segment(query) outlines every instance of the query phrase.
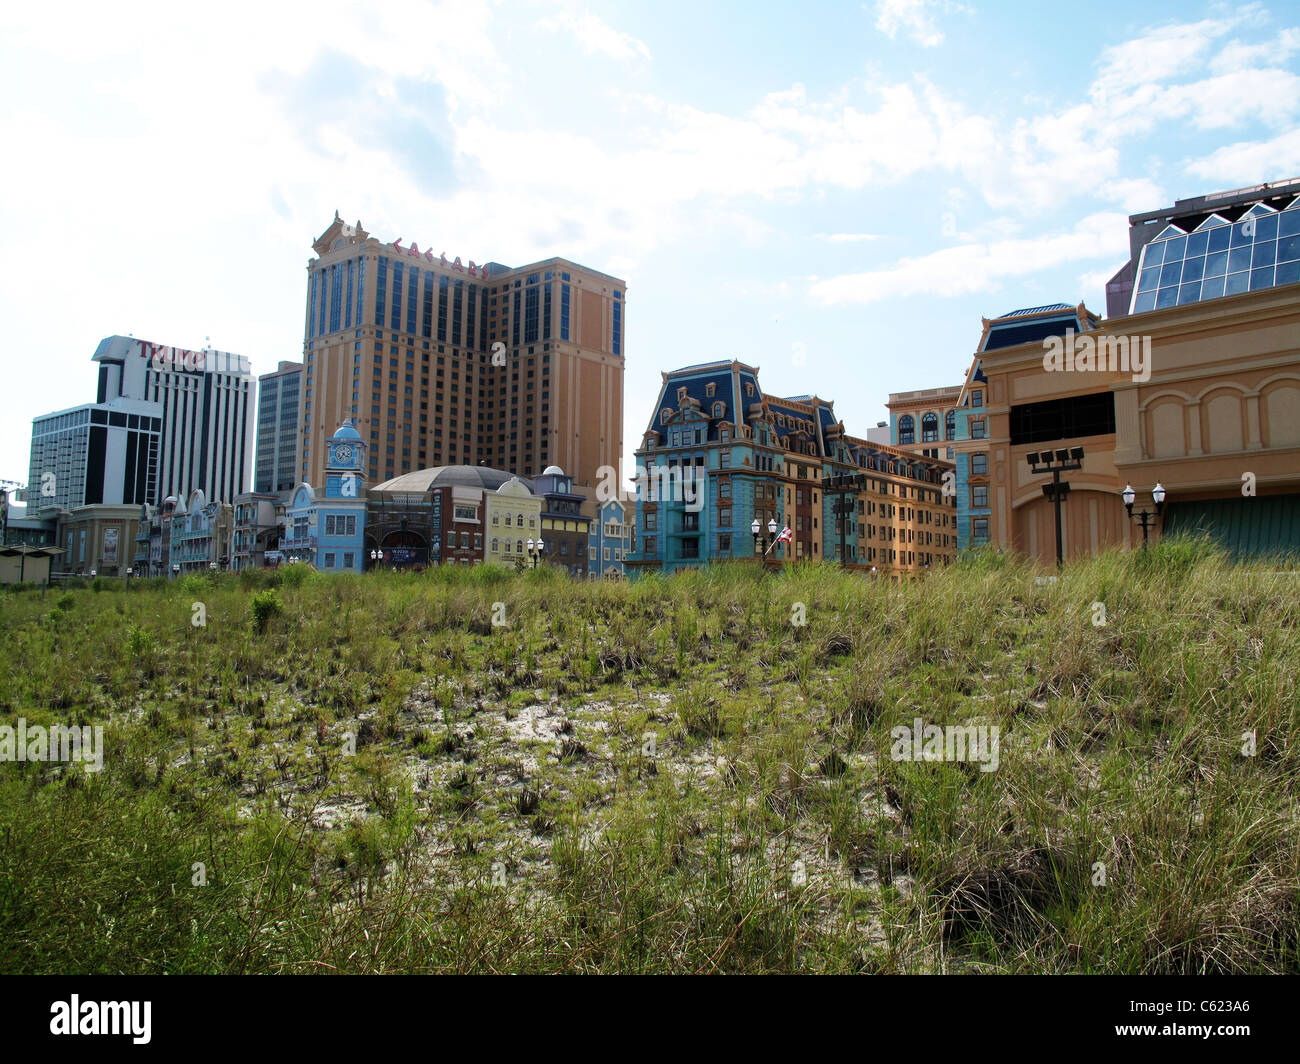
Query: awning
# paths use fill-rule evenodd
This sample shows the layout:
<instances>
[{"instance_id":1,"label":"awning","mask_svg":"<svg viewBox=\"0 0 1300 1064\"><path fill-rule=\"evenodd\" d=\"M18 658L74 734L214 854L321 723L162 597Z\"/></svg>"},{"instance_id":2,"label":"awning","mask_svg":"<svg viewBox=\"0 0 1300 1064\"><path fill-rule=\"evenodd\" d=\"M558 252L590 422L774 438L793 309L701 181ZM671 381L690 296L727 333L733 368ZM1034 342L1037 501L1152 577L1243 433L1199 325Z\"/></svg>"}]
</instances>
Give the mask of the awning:
<instances>
[{"instance_id":1,"label":"awning","mask_svg":"<svg viewBox=\"0 0 1300 1064\"><path fill-rule=\"evenodd\" d=\"M1188 535L1207 534L1232 555L1242 557L1300 555L1300 494L1248 497L1215 500L1172 502L1166 508L1163 531L1165 535Z\"/></svg>"}]
</instances>

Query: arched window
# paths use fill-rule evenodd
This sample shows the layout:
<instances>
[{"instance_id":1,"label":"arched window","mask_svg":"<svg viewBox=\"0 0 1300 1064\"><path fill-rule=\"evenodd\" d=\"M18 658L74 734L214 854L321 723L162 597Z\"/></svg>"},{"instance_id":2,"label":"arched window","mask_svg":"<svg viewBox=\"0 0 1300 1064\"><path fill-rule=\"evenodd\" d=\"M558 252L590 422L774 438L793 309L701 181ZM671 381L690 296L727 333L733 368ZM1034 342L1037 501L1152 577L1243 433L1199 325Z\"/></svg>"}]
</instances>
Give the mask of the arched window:
<instances>
[{"instance_id":1,"label":"arched window","mask_svg":"<svg viewBox=\"0 0 1300 1064\"><path fill-rule=\"evenodd\" d=\"M499 541L497 538L493 538L491 542L491 550L494 554L499 552Z\"/></svg>"},{"instance_id":2,"label":"arched window","mask_svg":"<svg viewBox=\"0 0 1300 1064\"><path fill-rule=\"evenodd\" d=\"M516 523L517 527L523 527L524 523L524 515L522 512L517 515Z\"/></svg>"},{"instance_id":3,"label":"arched window","mask_svg":"<svg viewBox=\"0 0 1300 1064\"><path fill-rule=\"evenodd\" d=\"M922 442L926 443L933 442L937 442L939 437L939 426L938 417L935 412L926 412L922 418Z\"/></svg>"},{"instance_id":4,"label":"arched window","mask_svg":"<svg viewBox=\"0 0 1300 1064\"><path fill-rule=\"evenodd\" d=\"M523 540L521 539L516 541L516 553L523 554Z\"/></svg>"},{"instance_id":5,"label":"arched window","mask_svg":"<svg viewBox=\"0 0 1300 1064\"><path fill-rule=\"evenodd\" d=\"M720 418L724 416L725 408L724 404L720 401L713 403L713 418Z\"/></svg>"},{"instance_id":6,"label":"arched window","mask_svg":"<svg viewBox=\"0 0 1300 1064\"><path fill-rule=\"evenodd\" d=\"M949 410L945 416L945 441L951 441L955 439L955 433L956 417L955 410Z\"/></svg>"},{"instance_id":7,"label":"arched window","mask_svg":"<svg viewBox=\"0 0 1300 1064\"><path fill-rule=\"evenodd\" d=\"M899 420L898 440L900 445L915 443L915 422L913 417L909 414L905 414Z\"/></svg>"}]
</instances>

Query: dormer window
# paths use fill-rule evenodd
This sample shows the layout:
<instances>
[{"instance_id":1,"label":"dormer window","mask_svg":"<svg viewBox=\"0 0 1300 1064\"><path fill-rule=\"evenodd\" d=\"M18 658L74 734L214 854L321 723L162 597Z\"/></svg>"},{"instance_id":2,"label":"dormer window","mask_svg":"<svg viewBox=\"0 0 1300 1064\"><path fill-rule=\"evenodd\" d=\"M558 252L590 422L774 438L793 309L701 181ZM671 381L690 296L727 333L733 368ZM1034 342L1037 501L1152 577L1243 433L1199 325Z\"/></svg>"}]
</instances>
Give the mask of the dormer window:
<instances>
[{"instance_id":1,"label":"dormer window","mask_svg":"<svg viewBox=\"0 0 1300 1064\"><path fill-rule=\"evenodd\" d=\"M672 410L669 408L663 408L661 411L661 424L666 424L670 419L672 415Z\"/></svg>"},{"instance_id":2,"label":"dormer window","mask_svg":"<svg viewBox=\"0 0 1300 1064\"><path fill-rule=\"evenodd\" d=\"M679 403L685 401L687 397L687 388L684 386L680 386L677 391L677 398Z\"/></svg>"},{"instance_id":3,"label":"dormer window","mask_svg":"<svg viewBox=\"0 0 1300 1064\"><path fill-rule=\"evenodd\" d=\"M713 402L713 418L720 418L724 416L725 412L725 404L720 401Z\"/></svg>"},{"instance_id":4,"label":"dormer window","mask_svg":"<svg viewBox=\"0 0 1300 1064\"><path fill-rule=\"evenodd\" d=\"M706 398L712 398L716 392L716 383L711 382L706 385Z\"/></svg>"}]
</instances>

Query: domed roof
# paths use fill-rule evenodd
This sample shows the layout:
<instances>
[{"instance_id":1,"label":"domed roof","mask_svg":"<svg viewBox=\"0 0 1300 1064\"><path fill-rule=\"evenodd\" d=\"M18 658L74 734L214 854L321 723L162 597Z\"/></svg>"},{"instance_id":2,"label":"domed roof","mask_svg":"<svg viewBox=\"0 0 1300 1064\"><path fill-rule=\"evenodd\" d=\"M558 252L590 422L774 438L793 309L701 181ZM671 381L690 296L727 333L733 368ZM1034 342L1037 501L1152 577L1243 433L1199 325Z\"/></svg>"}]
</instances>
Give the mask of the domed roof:
<instances>
[{"instance_id":1,"label":"domed roof","mask_svg":"<svg viewBox=\"0 0 1300 1064\"><path fill-rule=\"evenodd\" d=\"M334 439L341 439L361 441L362 437L356 429L350 419L345 419L334 435Z\"/></svg>"},{"instance_id":2,"label":"domed roof","mask_svg":"<svg viewBox=\"0 0 1300 1064\"><path fill-rule=\"evenodd\" d=\"M375 486L370 492L384 492L422 494L437 486L460 485L494 491L514 477L513 473L484 466L450 465L429 468L404 474Z\"/></svg>"},{"instance_id":3,"label":"domed roof","mask_svg":"<svg viewBox=\"0 0 1300 1064\"><path fill-rule=\"evenodd\" d=\"M550 465L544 469L542 475L547 476L551 475L564 476L564 472L561 467L554 465Z\"/></svg>"}]
</instances>

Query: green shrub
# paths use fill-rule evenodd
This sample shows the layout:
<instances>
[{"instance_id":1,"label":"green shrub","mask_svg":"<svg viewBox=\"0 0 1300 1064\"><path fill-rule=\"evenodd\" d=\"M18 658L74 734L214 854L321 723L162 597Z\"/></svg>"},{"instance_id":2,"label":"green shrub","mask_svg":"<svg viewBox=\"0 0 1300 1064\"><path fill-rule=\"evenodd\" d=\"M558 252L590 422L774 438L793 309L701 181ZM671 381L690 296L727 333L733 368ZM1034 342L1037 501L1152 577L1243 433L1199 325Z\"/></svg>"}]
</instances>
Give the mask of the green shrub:
<instances>
[{"instance_id":1,"label":"green shrub","mask_svg":"<svg viewBox=\"0 0 1300 1064\"><path fill-rule=\"evenodd\" d=\"M282 612L282 607L275 589L268 588L253 595L251 599L252 623L255 630L260 632L265 630L272 618Z\"/></svg>"}]
</instances>

